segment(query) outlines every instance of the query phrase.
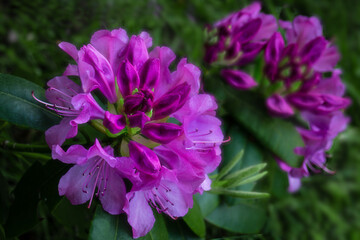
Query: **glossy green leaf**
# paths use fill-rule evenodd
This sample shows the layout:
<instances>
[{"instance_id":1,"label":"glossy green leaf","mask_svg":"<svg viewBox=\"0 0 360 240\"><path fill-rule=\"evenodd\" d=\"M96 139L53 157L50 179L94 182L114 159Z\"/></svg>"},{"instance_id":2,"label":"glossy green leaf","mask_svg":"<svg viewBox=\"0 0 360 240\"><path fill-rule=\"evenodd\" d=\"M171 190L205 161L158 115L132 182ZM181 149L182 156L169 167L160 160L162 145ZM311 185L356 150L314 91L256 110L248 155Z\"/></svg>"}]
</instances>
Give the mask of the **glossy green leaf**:
<instances>
[{"instance_id":1,"label":"glossy green leaf","mask_svg":"<svg viewBox=\"0 0 360 240\"><path fill-rule=\"evenodd\" d=\"M265 105L265 100L252 92L235 92L229 91L226 102L224 106L238 124L242 125L246 131L249 131L253 137L255 137L258 142L277 156L285 161L292 166L298 167L300 163L298 156L293 153L295 147L303 146L303 141L292 123L279 118L271 117L267 112Z\"/></svg>"},{"instance_id":2,"label":"glossy green leaf","mask_svg":"<svg viewBox=\"0 0 360 240\"><path fill-rule=\"evenodd\" d=\"M248 234L249 233L255 233L259 232L265 223L266 219L266 209L262 205L252 201L248 200L247 201L243 201L243 203L232 206L224 205L226 204L221 205L213 211L210 215L206 217L206 220L215 225L219 227L227 230L233 232Z\"/></svg>"},{"instance_id":3,"label":"glossy green leaf","mask_svg":"<svg viewBox=\"0 0 360 240\"><path fill-rule=\"evenodd\" d=\"M103 210L101 205L98 205L91 225L89 236L89 240L101 240L105 239L120 240L133 240L132 235L131 228L127 221L125 214L116 215L112 215L108 213ZM166 227L163 217L155 212L154 211L154 215L156 219L155 223L151 231L147 235L143 237L137 239L155 240L160 239L169 239L168 233Z\"/></svg>"},{"instance_id":4,"label":"glossy green leaf","mask_svg":"<svg viewBox=\"0 0 360 240\"><path fill-rule=\"evenodd\" d=\"M15 237L33 228L40 220L37 213L38 205L40 201L44 202L50 210L59 202L61 198L58 194L58 188L57 188L60 177L68 170L69 166L57 161L50 161L45 165L41 165L40 163L36 162L31 166L23 176L17 185L14 191L15 200L14 201L10 208L9 215L4 228L8 237Z\"/></svg>"},{"instance_id":5,"label":"glossy green leaf","mask_svg":"<svg viewBox=\"0 0 360 240\"><path fill-rule=\"evenodd\" d=\"M37 129L40 130L45 130L59 122L62 119L56 114L35 101L31 94L33 90L37 98L45 99L44 93L44 89L37 85L22 78L5 74L0 74L0 119L19 125Z\"/></svg>"},{"instance_id":6,"label":"glossy green leaf","mask_svg":"<svg viewBox=\"0 0 360 240\"><path fill-rule=\"evenodd\" d=\"M210 214L220 203L219 195L213 194L206 192L205 191L202 195L198 194L197 194L194 196L198 203L203 217L204 217Z\"/></svg>"},{"instance_id":7,"label":"glossy green leaf","mask_svg":"<svg viewBox=\"0 0 360 240\"><path fill-rule=\"evenodd\" d=\"M196 200L194 198L194 202L193 206L183 218L185 222L192 231L200 237L205 237L206 231L206 229L204 219L202 215L201 210Z\"/></svg>"}]
</instances>

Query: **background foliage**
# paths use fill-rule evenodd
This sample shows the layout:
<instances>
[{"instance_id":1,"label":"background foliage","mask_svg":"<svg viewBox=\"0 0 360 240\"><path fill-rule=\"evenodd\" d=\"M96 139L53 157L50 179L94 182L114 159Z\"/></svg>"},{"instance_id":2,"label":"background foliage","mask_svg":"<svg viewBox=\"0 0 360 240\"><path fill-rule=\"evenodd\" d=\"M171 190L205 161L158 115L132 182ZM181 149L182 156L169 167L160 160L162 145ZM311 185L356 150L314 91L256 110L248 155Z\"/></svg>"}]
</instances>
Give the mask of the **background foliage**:
<instances>
[{"instance_id":1,"label":"background foliage","mask_svg":"<svg viewBox=\"0 0 360 240\"><path fill-rule=\"evenodd\" d=\"M224 146L224 163L228 162L242 149L246 150L242 160L234 167L234 171L263 162L269 163L266 170L270 173L256 185L252 184L242 185L237 189L267 191L272 195L269 199L244 200L207 194L197 198L200 206L184 221L170 222L167 217L158 216L156 229L147 237L151 239L191 239L197 236L186 226L200 221L195 217L201 214L206 220L206 238L253 239L360 239L360 151L360 80L360 4L353 0L313 0L263 1L263 11L288 20L297 15L316 15L321 18L325 36L334 40L342 54L340 66L343 70L343 78L353 103L347 113L352 119L351 126L337 140L331 152L330 167L336 171L336 175L321 174L305 180L302 188L298 193L291 195L286 192L286 176L278 170L264 146L273 151L268 142L258 142L263 136L253 136L246 126L237 123L244 113L235 109L220 113L225 123L224 132L232 137L232 143ZM128 0L31 0L0 1L0 72L18 76L44 87L48 80L62 73L70 58L56 46L61 41L69 41L78 46L87 43L93 31L104 28L109 29L122 27L130 34L136 34L143 30L148 31L153 38L153 45L166 45L172 48L179 58L187 56L190 62L202 67L204 78L209 81L209 90L215 90L211 86L215 80L206 79L206 68L202 66L204 26L213 22L246 5L249 1L229 0L220 1L216 0L198 1L175 0L171 1L161 0L134 1ZM94 206L89 210L84 206L72 206L68 201L57 196L57 179L67 170L58 166L56 162L50 160L49 154L39 154L34 152L48 152L48 148L41 148L44 143L43 132L0 120L0 239L6 237L18 239L79 239L96 239L96 232L103 231L110 234L114 231L112 222L120 221L123 216L113 218ZM15 152L9 142L39 144L39 148ZM204 228L200 223L193 231L199 236L205 237ZM13 102L2 100L1 105L12 106ZM214 93L221 97L226 88ZM97 222L90 223L95 213ZM23 216L22 221L18 221L18 216Z\"/></svg>"}]
</instances>

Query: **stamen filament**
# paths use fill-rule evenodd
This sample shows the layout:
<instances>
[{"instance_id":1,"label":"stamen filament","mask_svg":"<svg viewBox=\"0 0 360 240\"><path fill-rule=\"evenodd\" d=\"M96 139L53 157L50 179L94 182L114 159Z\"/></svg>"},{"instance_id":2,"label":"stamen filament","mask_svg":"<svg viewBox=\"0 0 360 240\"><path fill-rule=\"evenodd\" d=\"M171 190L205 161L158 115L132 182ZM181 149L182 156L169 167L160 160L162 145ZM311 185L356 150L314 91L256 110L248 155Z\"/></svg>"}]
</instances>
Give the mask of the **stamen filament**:
<instances>
[{"instance_id":1,"label":"stamen filament","mask_svg":"<svg viewBox=\"0 0 360 240\"><path fill-rule=\"evenodd\" d=\"M56 99L63 102L67 104L71 104L71 100L67 100L63 98L59 97L56 97Z\"/></svg>"},{"instance_id":2,"label":"stamen filament","mask_svg":"<svg viewBox=\"0 0 360 240\"><path fill-rule=\"evenodd\" d=\"M43 101L39 99L35 96L34 91L32 91L32 97L37 101L40 103L41 103L47 106L57 106L55 104L51 104Z\"/></svg>"},{"instance_id":3,"label":"stamen filament","mask_svg":"<svg viewBox=\"0 0 360 240\"><path fill-rule=\"evenodd\" d=\"M228 139L221 141L196 141L196 140L192 142L195 143L202 143L206 144L207 143L212 143L210 144L214 143L218 143L219 144L228 142L232 139L231 138L229 135Z\"/></svg>"},{"instance_id":4,"label":"stamen filament","mask_svg":"<svg viewBox=\"0 0 360 240\"><path fill-rule=\"evenodd\" d=\"M80 93L76 91L72 88L68 86L67 89L73 91L74 94L75 92L75 96L76 95Z\"/></svg>"},{"instance_id":5,"label":"stamen filament","mask_svg":"<svg viewBox=\"0 0 360 240\"><path fill-rule=\"evenodd\" d=\"M94 184L92 192L90 201L88 207L89 208L90 208L93 198L96 186L97 186L97 182L101 171L103 167L103 162L101 162L100 165L102 166L98 167L100 166L97 167L101 169L98 169L98 173L95 181Z\"/></svg>"},{"instance_id":6,"label":"stamen filament","mask_svg":"<svg viewBox=\"0 0 360 240\"><path fill-rule=\"evenodd\" d=\"M63 92L58 89L51 87L50 86L49 90L57 92L69 98L71 98L75 96L71 96Z\"/></svg>"},{"instance_id":7,"label":"stamen filament","mask_svg":"<svg viewBox=\"0 0 360 240\"><path fill-rule=\"evenodd\" d=\"M197 137L206 136L211 134L214 132L211 130L210 129L208 133L205 133L197 135L194 136L194 135L191 137ZM187 134L190 134L197 133L198 131L198 130L197 128L195 132L191 132Z\"/></svg>"}]
</instances>

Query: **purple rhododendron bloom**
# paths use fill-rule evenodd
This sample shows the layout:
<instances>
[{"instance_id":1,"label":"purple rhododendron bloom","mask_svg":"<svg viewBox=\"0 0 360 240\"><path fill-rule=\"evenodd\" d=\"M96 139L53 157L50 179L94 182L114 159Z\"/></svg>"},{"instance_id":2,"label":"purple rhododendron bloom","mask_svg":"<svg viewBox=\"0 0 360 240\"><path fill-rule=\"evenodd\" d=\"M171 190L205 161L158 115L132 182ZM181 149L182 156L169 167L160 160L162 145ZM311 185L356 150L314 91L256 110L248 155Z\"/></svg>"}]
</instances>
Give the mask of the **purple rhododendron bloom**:
<instances>
[{"instance_id":1,"label":"purple rhododendron bloom","mask_svg":"<svg viewBox=\"0 0 360 240\"><path fill-rule=\"evenodd\" d=\"M277 22L274 16L266 14L260 12L261 8L261 4L259 2L255 2L237 12L231 14L207 29L208 38L205 46L206 50L205 57L205 62L212 64L228 66L236 66L240 67L245 65L254 60L265 46L268 40L278 28ZM234 87L234 88L244 90L255 87L257 84L251 76L244 71L231 69L224 69L221 74L227 83Z\"/></svg>"},{"instance_id":2,"label":"purple rhododendron bloom","mask_svg":"<svg viewBox=\"0 0 360 240\"><path fill-rule=\"evenodd\" d=\"M299 109L302 119L308 124L309 128L298 127L297 129L304 142L304 147L299 147L293 150L296 154L304 157L303 163L301 168L292 168L285 163L278 159L279 167L288 173L289 179L289 192L297 191L301 185L301 178L310 176L310 170L315 173L323 170L329 173L334 173L326 167L326 151L330 150L334 138L341 132L345 130L350 119L344 116L342 109L346 108L350 103L349 99L342 97L345 91L345 87L340 78L341 71L337 69L332 72L332 77L322 79L314 86L310 90L296 93L290 95L286 98L288 102ZM272 108L270 112L276 113ZM270 109L269 105L266 106Z\"/></svg>"},{"instance_id":3,"label":"purple rhododendron bloom","mask_svg":"<svg viewBox=\"0 0 360 240\"><path fill-rule=\"evenodd\" d=\"M288 105L301 111L316 111L320 114L326 114L336 110L343 109L349 105L349 100L343 98L330 93L328 94L315 90L327 80L321 78L323 72L333 72L333 78L339 77L339 71L334 69L340 57L336 47L334 46L322 36L322 28L319 20L315 17L311 17L297 16L292 23L283 21L280 21L280 26L286 31L286 44L280 32L274 33L267 44L264 55L266 64L265 69L265 73L272 82L281 82L283 85L276 94L281 95ZM278 107L267 105L270 112L277 116L281 115L286 116L288 111L282 114L277 111Z\"/></svg>"},{"instance_id":4,"label":"purple rhododendron bloom","mask_svg":"<svg viewBox=\"0 0 360 240\"><path fill-rule=\"evenodd\" d=\"M298 147L293 151L297 154L304 157L303 165L299 168L294 168L288 165L280 159L277 159L278 164L282 170L288 173L289 183L289 192L295 192L301 187L301 178L310 176L310 170L316 173L322 170L331 174L335 173L326 167L326 151L330 149L334 138L341 132L345 130L350 120L349 118L344 116L342 112L338 111L331 115L325 116L321 116L307 112L302 113L303 118L308 121L310 125L310 129L298 128L298 131L302 137L304 142L304 147Z\"/></svg>"},{"instance_id":5,"label":"purple rhododendron bloom","mask_svg":"<svg viewBox=\"0 0 360 240\"><path fill-rule=\"evenodd\" d=\"M262 49L267 42L267 41L278 28L276 20L274 16L265 14L260 12L261 8L261 4L259 2L255 2L237 12L231 14L225 18L219 21L207 30L211 38L206 45L206 52L205 61L211 63L219 61L227 64L228 65L234 65L238 64L243 65L252 61Z\"/></svg>"},{"instance_id":6,"label":"purple rhododendron bloom","mask_svg":"<svg viewBox=\"0 0 360 240\"><path fill-rule=\"evenodd\" d=\"M298 115L307 126L297 127L297 131L303 140L305 146L294 149L294 153L304 158L303 163L300 168L293 168L280 159L276 159L281 169L289 174L289 191L293 192L299 189L301 185L301 178L310 176L310 172L318 172L322 170L332 173L326 166L326 152L331 148L333 140L340 132L344 131L349 121L342 111L350 105L350 100L344 96L345 87L340 78L341 71L335 67L340 58L337 48L323 36L321 23L317 17L296 16L292 22L279 20L279 26L285 32L284 37L279 31L276 19L272 16L260 13L261 5L255 2L241 10L226 17L207 29L208 41L205 45L206 50L205 61L212 64L225 66L220 73L224 80L233 88L239 90L246 90L260 85L260 91L266 98L265 104L270 114L275 117L289 118ZM244 67L257 59L254 58L263 52L264 62L263 74L267 79L262 78L255 79L239 67Z\"/></svg>"},{"instance_id":7,"label":"purple rhododendron bloom","mask_svg":"<svg viewBox=\"0 0 360 240\"><path fill-rule=\"evenodd\" d=\"M286 46L280 33L276 32L271 38L266 48L265 55L265 59L267 64L267 68L271 73L270 79L273 81L280 79L284 80L288 85L299 79L310 79L314 72L327 72L332 71L340 58L337 48L334 46L322 36L322 28L319 19L313 17L297 16L292 23L283 21L280 21L280 25L286 32Z\"/></svg>"},{"instance_id":8,"label":"purple rhododendron bloom","mask_svg":"<svg viewBox=\"0 0 360 240\"><path fill-rule=\"evenodd\" d=\"M129 38L123 28L111 31L103 30L94 33L89 44L78 49L70 43L63 42L58 45L75 60L75 64L70 64L66 69L63 76L55 78L48 83L47 96L49 103L43 102L47 107L64 117L60 124L49 129L46 133L47 142L52 149L53 158L74 166L61 178L59 185L59 194L65 196L74 204L81 204L89 201L89 207L94 197L98 197L104 210L112 214L126 213L135 238L146 235L151 229L155 220L151 208L175 218L184 216L193 205L192 195L209 190L211 182L207 175L221 163L220 146L225 140L220 128L221 122L216 116L217 104L212 96L205 94L199 94L200 84L200 70L184 58L179 61L175 71L171 72L169 66L176 56L168 47L156 47L149 52L152 42L151 37L145 32ZM76 136L78 124L89 123L103 134L103 138L96 139L94 145L87 148L80 145L73 145L64 150L62 146L65 140ZM78 77L81 83L80 87L66 76ZM107 105L100 104L100 99L107 99ZM102 144L103 139L113 144L107 146ZM129 189L125 188L124 182L129 183ZM243 42L250 42L242 36Z\"/></svg>"},{"instance_id":9,"label":"purple rhododendron bloom","mask_svg":"<svg viewBox=\"0 0 360 240\"><path fill-rule=\"evenodd\" d=\"M319 20L315 17L298 16L291 22L280 21L280 25L285 31L286 43L279 32L274 33L267 45L265 51L265 72L272 83L281 82L282 86L276 93L268 98L266 104L270 112L274 115L284 117L294 114L297 109L303 120L308 124L308 128L300 127L296 128L304 141L304 147L298 147L293 151L304 158L302 166L294 169L279 159L277 160L281 169L287 172L289 177L289 191L293 192L299 189L301 185L301 178L310 176L310 170L315 173L322 169L329 173L333 172L326 167L326 152L331 148L333 139L346 128L349 119L343 115L341 110L346 108L350 103L349 99L342 97L346 89L340 78L341 71L334 68L340 57L336 47L334 46L322 36L322 27ZM331 72L331 77L327 78L322 77L324 72Z\"/></svg>"}]
</instances>

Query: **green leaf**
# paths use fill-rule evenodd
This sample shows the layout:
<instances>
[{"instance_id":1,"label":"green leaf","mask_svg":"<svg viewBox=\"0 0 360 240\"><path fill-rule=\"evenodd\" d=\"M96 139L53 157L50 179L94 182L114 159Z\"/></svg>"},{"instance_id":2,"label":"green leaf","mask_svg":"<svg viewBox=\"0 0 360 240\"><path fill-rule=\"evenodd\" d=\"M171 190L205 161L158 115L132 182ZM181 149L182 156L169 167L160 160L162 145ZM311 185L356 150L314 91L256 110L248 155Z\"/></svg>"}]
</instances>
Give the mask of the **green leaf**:
<instances>
[{"instance_id":1,"label":"green leaf","mask_svg":"<svg viewBox=\"0 0 360 240\"><path fill-rule=\"evenodd\" d=\"M237 171L225 177L225 180L229 180L242 179L246 178L259 172L266 167L267 164L266 163L262 163L260 164L254 165Z\"/></svg>"},{"instance_id":2,"label":"green leaf","mask_svg":"<svg viewBox=\"0 0 360 240\"><path fill-rule=\"evenodd\" d=\"M297 167L299 166L300 162L298 158L293 151L295 147L303 146L303 142L299 134L296 130L293 124L288 121L270 116L267 112L265 105L265 99L264 99L253 92L235 92L229 91L224 107L230 113L237 123L242 125L252 136L256 138L258 142L277 156L292 166Z\"/></svg>"},{"instance_id":3,"label":"green leaf","mask_svg":"<svg viewBox=\"0 0 360 240\"><path fill-rule=\"evenodd\" d=\"M266 215L266 209L262 205L252 201L248 200L240 204L232 206L224 205L226 204L221 205L213 211L210 215L206 217L206 220L218 227L234 232L247 234L250 233L258 233L262 228L267 218Z\"/></svg>"},{"instance_id":4,"label":"green leaf","mask_svg":"<svg viewBox=\"0 0 360 240\"><path fill-rule=\"evenodd\" d=\"M251 176L257 173L263 169L267 164L266 163L262 163L260 164L259 164L242 169L225 176L224 180L216 181L214 181L212 186L215 187L220 187L229 188L234 187L245 184L244 182ZM248 180L246 183L254 182ZM255 178L250 178L253 179L257 179ZM262 177L258 178L259 179Z\"/></svg>"},{"instance_id":5,"label":"green leaf","mask_svg":"<svg viewBox=\"0 0 360 240\"><path fill-rule=\"evenodd\" d=\"M101 240L105 239L120 240L133 240L130 226L127 221L125 214L117 215L112 215L108 213L103 210L101 205L98 205L90 229L89 240ZM161 215L154 212L156 220L152 230L145 236L137 239L150 239L148 240L165 239L163 240L169 239L168 234L164 220Z\"/></svg>"},{"instance_id":6,"label":"green leaf","mask_svg":"<svg viewBox=\"0 0 360 240\"><path fill-rule=\"evenodd\" d=\"M9 205L9 188L7 182L1 173L0 171L0 224L3 224L5 221L7 217Z\"/></svg>"},{"instance_id":7,"label":"green leaf","mask_svg":"<svg viewBox=\"0 0 360 240\"><path fill-rule=\"evenodd\" d=\"M63 197L62 199L53 210L52 214L59 223L63 226L67 228L75 233L77 237L85 239L87 237L90 226L91 220L93 213L92 209L88 209L86 204L78 205L72 205L67 198Z\"/></svg>"},{"instance_id":8,"label":"green leaf","mask_svg":"<svg viewBox=\"0 0 360 240\"><path fill-rule=\"evenodd\" d=\"M199 237L204 238L206 234L206 229L204 220L202 215L201 210L196 200L194 198L194 201L193 208L189 209L189 211L183 218L185 222L192 231L199 236Z\"/></svg>"},{"instance_id":9,"label":"green leaf","mask_svg":"<svg viewBox=\"0 0 360 240\"><path fill-rule=\"evenodd\" d=\"M194 195L194 196L197 201L202 213L202 217L203 215L204 217L210 214L220 203L219 195L212 194L207 192L204 192L202 195L198 194Z\"/></svg>"},{"instance_id":10,"label":"green leaf","mask_svg":"<svg viewBox=\"0 0 360 240\"><path fill-rule=\"evenodd\" d=\"M217 176L217 179L221 179L230 171L240 162L244 154L244 150L243 149L239 151L228 164L223 167Z\"/></svg>"},{"instance_id":11,"label":"green leaf","mask_svg":"<svg viewBox=\"0 0 360 240\"><path fill-rule=\"evenodd\" d=\"M45 165L41 165L40 163L36 162L31 166L23 176L17 185L14 191L15 200L13 204L11 205L7 221L4 227L6 232L7 237L15 237L33 228L40 220L37 213L38 205L40 201L44 202L50 210L59 202L61 198L58 194L58 183L61 176L68 170L69 166L57 161L50 161Z\"/></svg>"},{"instance_id":12,"label":"green leaf","mask_svg":"<svg viewBox=\"0 0 360 240\"><path fill-rule=\"evenodd\" d=\"M233 190L222 188L213 188L208 192L215 194L225 195L238 198L248 199L267 198L271 195L269 193L257 192L241 191L237 190Z\"/></svg>"},{"instance_id":13,"label":"green leaf","mask_svg":"<svg viewBox=\"0 0 360 240\"><path fill-rule=\"evenodd\" d=\"M126 220L125 214L115 216L108 213L103 210L101 205L98 205L90 228L89 240L93 240L110 239L116 240L121 239L121 240L132 239L132 236L130 227Z\"/></svg>"},{"instance_id":14,"label":"green leaf","mask_svg":"<svg viewBox=\"0 0 360 240\"><path fill-rule=\"evenodd\" d=\"M239 152L240 150L244 150L244 156L242 157L241 161L237 162L237 164L232 168L230 172L235 171L241 169L243 164L244 164L244 160L246 160L246 155L248 155L248 151L245 151L245 149L247 146L247 137L244 133L239 127L238 125L231 125L228 127L226 127L225 135L231 137L231 141L229 143L223 144L222 149L222 161L220 167L221 171L225 166L230 164L231 162ZM224 122L225 127L226 126L226 122Z\"/></svg>"},{"instance_id":15,"label":"green leaf","mask_svg":"<svg viewBox=\"0 0 360 240\"><path fill-rule=\"evenodd\" d=\"M1 224L0 225L0 240L6 240L5 232Z\"/></svg>"},{"instance_id":16,"label":"green leaf","mask_svg":"<svg viewBox=\"0 0 360 240\"><path fill-rule=\"evenodd\" d=\"M215 181L212 186L215 187L231 188L243 185L254 182L264 177L267 173L267 171L260 173L257 172L261 171L266 165L266 163L262 164L261 164L249 167L235 172L226 177L225 180L219 181Z\"/></svg>"},{"instance_id":17,"label":"green leaf","mask_svg":"<svg viewBox=\"0 0 360 240\"><path fill-rule=\"evenodd\" d=\"M183 221L175 220L170 220L166 223L169 233L169 238L172 240L199 240L199 237L195 235Z\"/></svg>"},{"instance_id":18,"label":"green leaf","mask_svg":"<svg viewBox=\"0 0 360 240\"><path fill-rule=\"evenodd\" d=\"M281 170L275 161L273 161L269 166L269 191L272 197L272 198L276 198L281 199L286 198L289 196L289 192L287 190L289 184L288 182L288 178L287 173Z\"/></svg>"},{"instance_id":19,"label":"green leaf","mask_svg":"<svg viewBox=\"0 0 360 240\"><path fill-rule=\"evenodd\" d=\"M44 89L33 83L22 78L5 74L0 74L0 119L16 124L40 130L45 130L58 123L61 119L57 114L47 109L42 105L38 103L33 98L31 94L33 90L37 98L41 99L45 99Z\"/></svg>"},{"instance_id":20,"label":"green leaf","mask_svg":"<svg viewBox=\"0 0 360 240\"><path fill-rule=\"evenodd\" d=\"M100 240L104 239L121 240L133 239L132 236L130 227L126 220L125 214L113 216L103 210L101 205L98 205L91 225L89 236L89 240Z\"/></svg>"},{"instance_id":21,"label":"green leaf","mask_svg":"<svg viewBox=\"0 0 360 240\"><path fill-rule=\"evenodd\" d=\"M227 129L227 135L231 136L232 142L223 146L223 163L228 164L230 158L231 159L238 153L239 149L244 149L244 155L242 158L242 160L235 165L228 175L232 175L232 174L248 167L252 167L258 164L264 163L264 157L261 148L256 145L253 141L249 135L248 137L245 131L238 126L234 125ZM243 185L238 187L237 190L250 191L255 187L255 183L248 183L250 184ZM215 186L217 185L216 181L214 181ZM221 183L225 183L225 181Z\"/></svg>"},{"instance_id":22,"label":"green leaf","mask_svg":"<svg viewBox=\"0 0 360 240\"><path fill-rule=\"evenodd\" d=\"M260 173L245 179L238 179L232 182L229 182L229 184L224 186L225 187L229 188L233 188L239 186L244 185L246 184L255 182L259 180L265 176L266 176L268 172L267 171L263 171L265 172Z\"/></svg>"},{"instance_id":23,"label":"green leaf","mask_svg":"<svg viewBox=\"0 0 360 240\"><path fill-rule=\"evenodd\" d=\"M169 235L168 232L164 218L164 216L160 214L155 211L153 211L154 215L156 220L152 230L143 238L147 239L152 240L162 239L167 240L169 239Z\"/></svg>"}]
</instances>

